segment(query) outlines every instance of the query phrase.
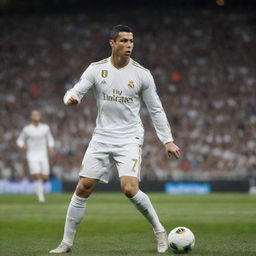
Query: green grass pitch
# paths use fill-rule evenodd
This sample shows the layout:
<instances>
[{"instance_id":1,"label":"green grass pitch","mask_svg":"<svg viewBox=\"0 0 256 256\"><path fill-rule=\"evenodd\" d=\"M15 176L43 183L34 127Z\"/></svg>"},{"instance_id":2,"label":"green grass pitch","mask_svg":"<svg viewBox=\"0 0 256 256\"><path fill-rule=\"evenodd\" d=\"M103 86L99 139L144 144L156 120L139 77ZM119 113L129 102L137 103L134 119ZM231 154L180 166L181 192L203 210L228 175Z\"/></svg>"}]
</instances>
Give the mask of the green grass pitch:
<instances>
[{"instance_id":1,"label":"green grass pitch","mask_svg":"<svg viewBox=\"0 0 256 256\"><path fill-rule=\"evenodd\" d=\"M149 194L162 222L168 231L178 226L186 226L194 232L196 239L196 246L188 255L201 256L256 256L256 196L241 194L182 195L167 195L160 193L149 193ZM89 199L86 215L78 230L74 246L74 250L71 255L76 256L143 256L159 255L155 249L155 243L151 228L145 219L121 193L96 193ZM38 204L34 195L0 195L0 256L42 256L49 255L48 251L56 247L62 238L65 215L71 194L62 194L58 195L47 195L47 202L43 205ZM174 255L171 251L163 255Z\"/></svg>"}]
</instances>

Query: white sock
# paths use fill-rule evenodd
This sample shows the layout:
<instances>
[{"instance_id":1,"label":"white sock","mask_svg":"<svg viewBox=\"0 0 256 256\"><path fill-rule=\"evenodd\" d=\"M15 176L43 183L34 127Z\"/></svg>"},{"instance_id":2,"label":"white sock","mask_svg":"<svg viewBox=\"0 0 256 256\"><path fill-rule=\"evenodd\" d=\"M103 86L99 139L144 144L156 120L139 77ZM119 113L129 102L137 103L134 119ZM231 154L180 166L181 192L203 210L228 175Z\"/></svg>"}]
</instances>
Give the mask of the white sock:
<instances>
[{"instance_id":1,"label":"white sock","mask_svg":"<svg viewBox=\"0 0 256 256\"><path fill-rule=\"evenodd\" d=\"M45 202L45 199L43 189L43 184L42 180L36 180L35 182L34 180L36 194L37 194L39 202Z\"/></svg>"},{"instance_id":2,"label":"white sock","mask_svg":"<svg viewBox=\"0 0 256 256\"><path fill-rule=\"evenodd\" d=\"M151 224L155 233L161 232L165 230L163 226L161 224L158 217L156 212L148 196L140 190L139 190L137 194L133 197L129 199L132 201L132 202L136 207L148 220Z\"/></svg>"},{"instance_id":3,"label":"white sock","mask_svg":"<svg viewBox=\"0 0 256 256\"><path fill-rule=\"evenodd\" d=\"M73 243L78 224L80 223L83 218L84 214L86 210L86 204L87 198L82 198L78 196L74 193L73 195L67 211L65 226L64 231L63 242L68 243L66 244L72 245Z\"/></svg>"}]
</instances>

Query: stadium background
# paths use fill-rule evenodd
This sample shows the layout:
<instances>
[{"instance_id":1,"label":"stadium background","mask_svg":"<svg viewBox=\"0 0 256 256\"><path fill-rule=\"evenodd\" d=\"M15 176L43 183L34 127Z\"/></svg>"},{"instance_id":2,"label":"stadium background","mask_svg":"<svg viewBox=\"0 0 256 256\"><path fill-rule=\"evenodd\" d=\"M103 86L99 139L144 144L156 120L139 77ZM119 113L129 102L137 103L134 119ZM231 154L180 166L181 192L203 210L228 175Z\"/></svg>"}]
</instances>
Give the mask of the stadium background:
<instances>
[{"instance_id":1,"label":"stadium background","mask_svg":"<svg viewBox=\"0 0 256 256\"><path fill-rule=\"evenodd\" d=\"M161 144L158 140L145 106L141 109L141 117L146 128L142 167L142 179L149 182L148 189L157 183L160 189L165 181L192 181L223 182L221 186L246 191L256 172L256 77L255 73L256 51L256 21L254 1L209 1L130 1L126 3L118 1L67 1L21 1L1 0L0 5L1 14L0 19L0 120L0 179L20 181L29 177L24 155L17 147L15 142L20 130L29 122L29 112L34 108L39 108L43 114L43 122L49 123L56 142L56 154L51 159L52 176L64 181L68 188L73 189L82 158L94 128L96 115L95 100L89 94L78 108L67 108L62 101L63 95L78 79L90 62L97 61L110 55L108 40L109 29L114 25L121 23L127 24L135 29L135 49L132 57L153 73L163 105L170 121L176 142L182 150L182 157L179 161L167 159Z\"/></svg>"},{"instance_id":2,"label":"stadium background","mask_svg":"<svg viewBox=\"0 0 256 256\"><path fill-rule=\"evenodd\" d=\"M186 226L194 232L196 239L196 246L188 255L195 256L255 256L256 196L237 192L242 191L247 192L255 177L256 105L255 68L256 12L254 0L231 0L227 1L203 0L114 1L104 0L85 1L79 0L0 0L0 193L7 191L21 183L20 191L32 193L33 186L26 179L28 175L24 154L17 149L15 141L22 127L28 122L30 109L37 107L42 110L44 121L50 125L57 143L56 154L51 160L52 173L63 182L65 190L74 190L79 166L94 127L96 111L93 98L89 95L78 108L66 108L62 101L63 94L79 77L89 63L105 57L111 53L107 43L109 28L119 23L126 23L134 28L136 41L133 58L152 71L165 109L172 126L175 139L183 153L180 161L167 159L150 121L146 109L141 109L146 131L143 162L143 190L147 191L162 223L168 232L176 226ZM121 193L105 193L94 193L89 201L85 219L80 225L74 245L73 256L150 256L157 255L151 229L147 222ZM49 256L49 251L57 246L62 237L67 207L72 196L72 192L46 195L45 205L38 204L35 195L0 194L0 256ZM207 195L171 195L162 193L167 181L200 181L205 184L194 183L189 187L183 186L190 193L200 184L199 191L207 191L207 185L211 185L212 191L237 191L233 193L211 193ZM114 177L112 183L96 189L119 189ZM178 186L187 183L174 183ZM148 192L156 189L161 192Z\"/></svg>"}]
</instances>

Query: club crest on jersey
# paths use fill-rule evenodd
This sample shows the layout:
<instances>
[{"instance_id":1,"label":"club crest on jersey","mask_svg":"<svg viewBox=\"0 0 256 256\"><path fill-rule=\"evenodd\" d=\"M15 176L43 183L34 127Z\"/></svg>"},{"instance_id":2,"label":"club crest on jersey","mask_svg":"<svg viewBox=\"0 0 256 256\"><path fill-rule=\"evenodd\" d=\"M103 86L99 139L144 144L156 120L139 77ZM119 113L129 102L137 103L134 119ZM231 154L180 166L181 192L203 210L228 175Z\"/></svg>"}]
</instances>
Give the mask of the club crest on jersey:
<instances>
[{"instance_id":1,"label":"club crest on jersey","mask_svg":"<svg viewBox=\"0 0 256 256\"><path fill-rule=\"evenodd\" d=\"M134 87L135 86L133 81L131 80L128 82L128 86L133 89Z\"/></svg>"},{"instance_id":2,"label":"club crest on jersey","mask_svg":"<svg viewBox=\"0 0 256 256\"><path fill-rule=\"evenodd\" d=\"M101 75L104 79L105 78L108 76L108 70L103 70L101 71Z\"/></svg>"}]
</instances>

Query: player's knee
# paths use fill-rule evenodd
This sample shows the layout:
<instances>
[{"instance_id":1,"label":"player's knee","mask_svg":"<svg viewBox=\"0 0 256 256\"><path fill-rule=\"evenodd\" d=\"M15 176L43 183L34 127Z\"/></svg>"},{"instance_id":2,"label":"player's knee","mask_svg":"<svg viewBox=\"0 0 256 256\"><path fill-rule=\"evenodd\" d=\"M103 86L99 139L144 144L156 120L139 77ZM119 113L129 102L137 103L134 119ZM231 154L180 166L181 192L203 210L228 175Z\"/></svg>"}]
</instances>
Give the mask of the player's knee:
<instances>
[{"instance_id":1,"label":"player's knee","mask_svg":"<svg viewBox=\"0 0 256 256\"><path fill-rule=\"evenodd\" d=\"M92 186L90 184L82 183L80 182L77 186L77 190L78 190L82 192L88 192L92 190Z\"/></svg>"},{"instance_id":2,"label":"player's knee","mask_svg":"<svg viewBox=\"0 0 256 256\"><path fill-rule=\"evenodd\" d=\"M36 181L42 180L41 175L42 174L33 174L32 177L33 180Z\"/></svg>"},{"instance_id":3,"label":"player's knee","mask_svg":"<svg viewBox=\"0 0 256 256\"><path fill-rule=\"evenodd\" d=\"M48 181L49 180L49 176L47 175L42 175L42 180L44 181Z\"/></svg>"},{"instance_id":4,"label":"player's knee","mask_svg":"<svg viewBox=\"0 0 256 256\"><path fill-rule=\"evenodd\" d=\"M127 183L128 184L123 184L121 188L122 192L129 198L131 198L136 195L139 189L138 190L138 186L133 184Z\"/></svg>"},{"instance_id":5,"label":"player's knee","mask_svg":"<svg viewBox=\"0 0 256 256\"><path fill-rule=\"evenodd\" d=\"M91 184L90 184L83 182L80 181L77 186L76 188L76 192L77 196L86 197L88 197L91 193L93 191L93 187L95 187Z\"/></svg>"}]
</instances>

